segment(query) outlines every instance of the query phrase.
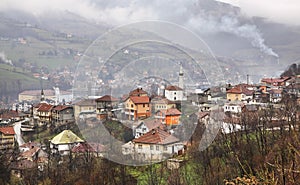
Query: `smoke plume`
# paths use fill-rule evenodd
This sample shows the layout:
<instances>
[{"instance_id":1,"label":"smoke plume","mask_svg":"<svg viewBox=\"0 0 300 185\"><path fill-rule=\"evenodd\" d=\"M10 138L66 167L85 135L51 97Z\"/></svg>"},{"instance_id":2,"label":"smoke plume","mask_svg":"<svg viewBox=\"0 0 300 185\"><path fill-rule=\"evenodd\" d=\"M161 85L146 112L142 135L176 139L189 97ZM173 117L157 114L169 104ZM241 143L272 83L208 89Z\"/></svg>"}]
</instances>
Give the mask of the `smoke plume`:
<instances>
[{"instance_id":1,"label":"smoke plume","mask_svg":"<svg viewBox=\"0 0 300 185\"><path fill-rule=\"evenodd\" d=\"M0 52L0 63L8 64L9 65L13 66L13 64L11 60L7 59L5 54L2 50L2 52Z\"/></svg>"}]
</instances>

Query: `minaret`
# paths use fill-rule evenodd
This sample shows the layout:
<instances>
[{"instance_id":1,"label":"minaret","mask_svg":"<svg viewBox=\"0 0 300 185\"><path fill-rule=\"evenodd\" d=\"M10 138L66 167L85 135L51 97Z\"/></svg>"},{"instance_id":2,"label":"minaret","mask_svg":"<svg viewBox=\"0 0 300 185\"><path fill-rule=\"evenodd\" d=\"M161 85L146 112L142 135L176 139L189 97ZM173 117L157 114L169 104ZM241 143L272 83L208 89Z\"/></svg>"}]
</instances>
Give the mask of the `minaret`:
<instances>
[{"instance_id":1,"label":"minaret","mask_svg":"<svg viewBox=\"0 0 300 185\"><path fill-rule=\"evenodd\" d=\"M43 89L41 91L41 100L40 98L41 102L45 101L45 97Z\"/></svg>"},{"instance_id":2,"label":"minaret","mask_svg":"<svg viewBox=\"0 0 300 185\"><path fill-rule=\"evenodd\" d=\"M184 88L183 77L184 74L183 71L182 63L180 63L180 67L179 78L179 82L178 86L182 89Z\"/></svg>"}]
</instances>

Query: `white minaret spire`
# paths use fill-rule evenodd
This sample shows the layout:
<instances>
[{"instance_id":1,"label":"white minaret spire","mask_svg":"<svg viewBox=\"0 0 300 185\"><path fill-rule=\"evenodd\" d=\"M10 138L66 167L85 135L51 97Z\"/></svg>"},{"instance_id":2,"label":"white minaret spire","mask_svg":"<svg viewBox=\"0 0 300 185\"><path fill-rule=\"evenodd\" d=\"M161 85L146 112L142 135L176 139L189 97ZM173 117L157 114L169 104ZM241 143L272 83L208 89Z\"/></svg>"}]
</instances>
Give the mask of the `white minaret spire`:
<instances>
[{"instance_id":1,"label":"white minaret spire","mask_svg":"<svg viewBox=\"0 0 300 185\"><path fill-rule=\"evenodd\" d=\"M180 65L179 78L179 82L178 86L183 89L184 88L183 77L184 74L183 71L182 63L180 61Z\"/></svg>"}]
</instances>

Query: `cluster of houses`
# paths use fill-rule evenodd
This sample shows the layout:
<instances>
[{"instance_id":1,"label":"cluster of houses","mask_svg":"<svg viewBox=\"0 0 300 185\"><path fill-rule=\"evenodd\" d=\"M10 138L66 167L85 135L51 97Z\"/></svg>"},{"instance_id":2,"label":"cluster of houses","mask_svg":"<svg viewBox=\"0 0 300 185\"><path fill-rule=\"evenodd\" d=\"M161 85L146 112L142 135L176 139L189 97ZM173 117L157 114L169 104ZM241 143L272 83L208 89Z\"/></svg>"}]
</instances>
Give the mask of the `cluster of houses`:
<instances>
[{"instance_id":1,"label":"cluster of houses","mask_svg":"<svg viewBox=\"0 0 300 185\"><path fill-rule=\"evenodd\" d=\"M170 156L183 154L187 148L187 141L182 141L174 136L174 129L182 124L182 117L181 106L182 102L187 102L200 110L189 117L196 115L197 123L201 123L206 124L210 121L211 109L215 103L212 99L210 89L196 90L196 92L186 95L182 87L171 85L165 88L163 96L150 96L146 91L141 88L137 88L122 97L118 98L109 95L105 95L95 99L84 99L76 101L69 105L61 104L53 104L46 101L42 90L41 95L41 100L38 104L33 105L29 114L16 110L12 110L4 112L0 112L0 117L1 121L8 119L17 121L29 117L33 120L34 125L60 125L72 123L76 120L84 121L91 126L95 122L99 123L106 120L117 120L129 122L132 130L133 138L135 138L121 146L122 155L130 156L133 160L154 161L160 161ZM225 97L220 97L224 100L222 105L223 121L223 126L222 130L224 134L243 129L240 123L240 113L247 111L256 111L267 104L280 105L283 98L286 95L294 97L297 101L297 105L300 106L300 76L292 77L268 78L261 79L260 83L255 85L251 84L240 84L233 86L227 86ZM103 156L108 148L102 144L96 143L88 143L70 130L64 130L50 140L50 146L51 155L56 155L65 156L70 154L75 155L79 155L86 152L90 152L95 156ZM43 148L45 147L38 143L30 142L19 146L20 152L18 159L12 166L17 174L28 168L37 168L42 170L47 161L48 155ZM13 127L6 124L1 124L0 131L0 150L6 149L14 149L16 142L16 133ZM234 128L231 124L235 124ZM299 110L297 114L299 117Z\"/></svg>"},{"instance_id":2,"label":"cluster of houses","mask_svg":"<svg viewBox=\"0 0 300 185\"><path fill-rule=\"evenodd\" d=\"M300 76L295 76L293 77L267 78L263 78L260 83L255 85L251 84L239 84L235 86L229 87L226 93L226 99L227 101L224 106L224 112L233 112L237 113L242 111L242 108L246 105L250 105L250 104L254 105L275 104L279 104L285 95L296 98L299 105L300 101L299 97L300 95Z\"/></svg>"}]
</instances>

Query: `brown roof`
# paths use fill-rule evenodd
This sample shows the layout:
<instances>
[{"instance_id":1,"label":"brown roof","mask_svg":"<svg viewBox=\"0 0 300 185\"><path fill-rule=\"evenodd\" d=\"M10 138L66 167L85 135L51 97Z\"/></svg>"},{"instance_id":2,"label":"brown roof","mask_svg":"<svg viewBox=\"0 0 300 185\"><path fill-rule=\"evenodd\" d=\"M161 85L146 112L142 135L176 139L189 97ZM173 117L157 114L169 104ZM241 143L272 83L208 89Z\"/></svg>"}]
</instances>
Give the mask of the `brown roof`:
<instances>
[{"instance_id":1,"label":"brown roof","mask_svg":"<svg viewBox=\"0 0 300 185\"><path fill-rule=\"evenodd\" d=\"M85 99L80 101L76 103L75 104L75 105L84 106L96 106L96 102L95 99Z\"/></svg>"},{"instance_id":2,"label":"brown roof","mask_svg":"<svg viewBox=\"0 0 300 185\"><path fill-rule=\"evenodd\" d=\"M72 108L72 107L64 105L60 105L56 106L52 109L56 111L61 111L68 108Z\"/></svg>"},{"instance_id":3,"label":"brown roof","mask_svg":"<svg viewBox=\"0 0 300 185\"><path fill-rule=\"evenodd\" d=\"M12 126L9 126L5 127L0 127L0 132L6 135L15 135L15 132L13 127Z\"/></svg>"},{"instance_id":4,"label":"brown roof","mask_svg":"<svg viewBox=\"0 0 300 185\"><path fill-rule=\"evenodd\" d=\"M241 84L237 85L231 89L226 91L228 92L226 93L239 94L251 95L255 92L252 90L247 89L248 85L246 84Z\"/></svg>"},{"instance_id":5,"label":"brown roof","mask_svg":"<svg viewBox=\"0 0 300 185\"><path fill-rule=\"evenodd\" d=\"M175 102L167 99L168 98L156 97L150 101L153 103L162 104L175 104Z\"/></svg>"},{"instance_id":6,"label":"brown roof","mask_svg":"<svg viewBox=\"0 0 300 185\"><path fill-rule=\"evenodd\" d=\"M17 111L13 110L0 110L0 118L5 119L9 119L19 117L19 113Z\"/></svg>"},{"instance_id":7,"label":"brown roof","mask_svg":"<svg viewBox=\"0 0 300 185\"><path fill-rule=\"evenodd\" d=\"M41 149L38 147L33 147L28 150L20 154L21 159L22 158L25 158L30 159L28 158L35 156L33 155L37 155L35 154Z\"/></svg>"},{"instance_id":8,"label":"brown roof","mask_svg":"<svg viewBox=\"0 0 300 185\"><path fill-rule=\"evenodd\" d=\"M159 121L155 119L150 119L152 120L145 120L142 122L140 123L144 123L149 130L155 129L159 127L159 128L164 129L164 126L161 121Z\"/></svg>"},{"instance_id":9,"label":"brown roof","mask_svg":"<svg viewBox=\"0 0 300 185\"><path fill-rule=\"evenodd\" d=\"M176 91L183 90L183 89L177 86L171 85L169 86L168 86L164 89L167 90L172 91Z\"/></svg>"},{"instance_id":10,"label":"brown roof","mask_svg":"<svg viewBox=\"0 0 300 185\"><path fill-rule=\"evenodd\" d=\"M101 97L97 99L96 98L96 102L114 102L118 101L118 99L109 95L106 95Z\"/></svg>"},{"instance_id":11,"label":"brown roof","mask_svg":"<svg viewBox=\"0 0 300 185\"><path fill-rule=\"evenodd\" d=\"M269 84L276 83L280 83L286 81L290 79L290 77L282 77L280 78L265 78L261 79L261 82L264 82Z\"/></svg>"},{"instance_id":12,"label":"brown roof","mask_svg":"<svg viewBox=\"0 0 300 185\"><path fill-rule=\"evenodd\" d=\"M198 117L200 119L210 115L210 113L208 112L199 112Z\"/></svg>"},{"instance_id":13,"label":"brown roof","mask_svg":"<svg viewBox=\"0 0 300 185\"><path fill-rule=\"evenodd\" d=\"M97 150L94 150L94 148L86 142L84 143L80 143L78 144L72 148L72 152L77 153L91 152L95 152Z\"/></svg>"},{"instance_id":14,"label":"brown roof","mask_svg":"<svg viewBox=\"0 0 300 185\"><path fill-rule=\"evenodd\" d=\"M171 108L166 110L166 115L181 115L182 113L176 108Z\"/></svg>"},{"instance_id":15,"label":"brown roof","mask_svg":"<svg viewBox=\"0 0 300 185\"><path fill-rule=\"evenodd\" d=\"M138 138L134 139L133 142L138 143L158 144L167 144L177 142L180 140L178 139L167 132L163 130L159 129L154 129L150 131L143 135Z\"/></svg>"},{"instance_id":16,"label":"brown roof","mask_svg":"<svg viewBox=\"0 0 300 185\"><path fill-rule=\"evenodd\" d=\"M46 112L51 111L54 106L50 104L42 103L44 104L41 104L37 110L37 111L42 112Z\"/></svg>"},{"instance_id":17,"label":"brown roof","mask_svg":"<svg viewBox=\"0 0 300 185\"><path fill-rule=\"evenodd\" d=\"M143 95L147 95L147 92L145 91L141 88L138 88L134 90L129 93L129 96L136 96Z\"/></svg>"},{"instance_id":18,"label":"brown roof","mask_svg":"<svg viewBox=\"0 0 300 185\"><path fill-rule=\"evenodd\" d=\"M131 99L134 104L136 104L149 103L150 101L149 97L147 96L130 96L132 97L128 97Z\"/></svg>"}]
</instances>

